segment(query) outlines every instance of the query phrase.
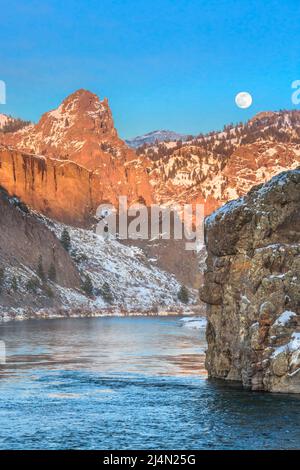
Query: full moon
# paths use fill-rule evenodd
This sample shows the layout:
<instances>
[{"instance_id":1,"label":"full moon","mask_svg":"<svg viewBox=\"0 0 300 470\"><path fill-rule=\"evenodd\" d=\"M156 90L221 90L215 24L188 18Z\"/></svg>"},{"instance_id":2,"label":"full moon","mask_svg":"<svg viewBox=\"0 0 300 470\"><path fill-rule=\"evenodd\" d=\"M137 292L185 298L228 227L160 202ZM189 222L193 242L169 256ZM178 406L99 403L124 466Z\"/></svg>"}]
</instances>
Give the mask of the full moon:
<instances>
[{"instance_id":1,"label":"full moon","mask_svg":"<svg viewBox=\"0 0 300 470\"><path fill-rule=\"evenodd\" d=\"M251 106L252 102L252 97L250 93L246 92L241 92L237 94L235 98L235 102L237 106L243 109L249 108Z\"/></svg>"}]
</instances>

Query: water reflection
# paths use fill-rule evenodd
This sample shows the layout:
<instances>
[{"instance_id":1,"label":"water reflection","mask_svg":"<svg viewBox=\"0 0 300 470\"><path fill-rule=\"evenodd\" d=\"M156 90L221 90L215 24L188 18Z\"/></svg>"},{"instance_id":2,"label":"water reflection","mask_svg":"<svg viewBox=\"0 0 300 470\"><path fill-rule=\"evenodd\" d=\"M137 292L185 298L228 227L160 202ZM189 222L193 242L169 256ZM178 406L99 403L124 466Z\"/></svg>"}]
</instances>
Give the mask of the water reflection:
<instances>
[{"instance_id":1,"label":"water reflection","mask_svg":"<svg viewBox=\"0 0 300 470\"><path fill-rule=\"evenodd\" d=\"M11 323L2 327L2 337L5 341L7 346L7 363L0 373L7 373L16 369L23 369L35 367L49 367L53 369L64 367L68 370L86 368L96 371L117 373L126 371L132 373L162 375L176 375L205 374L204 364L204 350L205 346L204 329L199 335L199 330L190 331L182 326L177 318L162 319L158 321L148 318L139 317L137 318L113 318L30 321L21 324ZM174 334L174 325L178 326Z\"/></svg>"},{"instance_id":2,"label":"water reflection","mask_svg":"<svg viewBox=\"0 0 300 470\"><path fill-rule=\"evenodd\" d=\"M82 448L87 449L154 449L219 449L300 448L300 397L246 392L236 385L217 381L207 381L204 366L205 337L203 328L199 330L195 322L191 325L177 318L140 318L73 319L11 323L0 326L0 338L6 342L8 364L0 366L0 448L29 449L39 448L50 449Z\"/></svg>"}]
</instances>

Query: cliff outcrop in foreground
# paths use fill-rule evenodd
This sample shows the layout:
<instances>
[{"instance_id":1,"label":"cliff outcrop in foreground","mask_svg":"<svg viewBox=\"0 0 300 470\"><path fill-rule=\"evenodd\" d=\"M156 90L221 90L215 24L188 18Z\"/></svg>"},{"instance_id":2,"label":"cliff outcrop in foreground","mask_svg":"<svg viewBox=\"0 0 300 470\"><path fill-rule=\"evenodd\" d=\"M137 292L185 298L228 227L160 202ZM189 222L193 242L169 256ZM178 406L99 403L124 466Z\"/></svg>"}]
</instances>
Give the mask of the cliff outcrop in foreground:
<instances>
[{"instance_id":1,"label":"cliff outcrop in foreground","mask_svg":"<svg viewBox=\"0 0 300 470\"><path fill-rule=\"evenodd\" d=\"M208 305L208 317L207 336L208 346L206 365L210 377L240 381L244 386L253 390L300 393L300 294L299 283L300 261L300 169L280 173L264 185L255 187L244 197L228 203L206 219L206 242L208 254L204 288L201 292L201 297Z\"/></svg>"}]
</instances>

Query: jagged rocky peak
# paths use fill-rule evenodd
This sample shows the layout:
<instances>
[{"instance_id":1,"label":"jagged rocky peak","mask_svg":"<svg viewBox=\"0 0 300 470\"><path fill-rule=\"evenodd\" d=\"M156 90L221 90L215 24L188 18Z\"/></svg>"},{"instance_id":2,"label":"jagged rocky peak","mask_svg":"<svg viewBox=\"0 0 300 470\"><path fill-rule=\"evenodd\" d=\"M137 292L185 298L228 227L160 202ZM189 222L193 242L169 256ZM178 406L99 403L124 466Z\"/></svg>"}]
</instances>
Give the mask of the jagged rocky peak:
<instances>
[{"instance_id":1,"label":"jagged rocky peak","mask_svg":"<svg viewBox=\"0 0 300 470\"><path fill-rule=\"evenodd\" d=\"M66 132L71 127L75 127L84 125L85 130L89 129L98 134L104 135L105 133L110 132L115 136L117 136L107 98L105 98L102 102L97 95L87 90L81 89L76 91L63 100L60 106L56 109L47 113L45 113L41 119L40 124L48 120L62 121Z\"/></svg>"},{"instance_id":2,"label":"jagged rocky peak","mask_svg":"<svg viewBox=\"0 0 300 470\"><path fill-rule=\"evenodd\" d=\"M118 136L114 126L112 115L107 99L101 100L93 93L81 89L68 96L57 108L44 114L36 125L32 124L16 132L0 133L0 182L11 195L15 194L31 207L60 221L82 226L94 213L97 207L104 200L117 205L119 195L127 195L130 202L138 200L142 197L148 203L152 203L152 189L150 185L146 165ZM30 162L30 173L24 162ZM41 160L44 169L40 172Z\"/></svg>"},{"instance_id":3,"label":"jagged rocky peak","mask_svg":"<svg viewBox=\"0 0 300 470\"><path fill-rule=\"evenodd\" d=\"M36 127L36 131L39 136L44 136L44 139L48 146L59 147L61 146L67 150L68 155L72 156L73 153L76 153L84 147L88 146L97 145L106 141L116 146L120 146L122 143L118 138L116 129L115 129L111 111L107 99L101 101L96 94L86 90L81 89L66 97L58 108L43 115Z\"/></svg>"},{"instance_id":4,"label":"jagged rocky peak","mask_svg":"<svg viewBox=\"0 0 300 470\"><path fill-rule=\"evenodd\" d=\"M70 95L55 109L44 114L36 125L28 126L18 132L10 133L1 137L0 143L11 146L23 151L76 162L90 169L97 168L108 153L115 158L128 158L126 144L118 137L107 98L101 101L98 96L86 90L80 89Z\"/></svg>"},{"instance_id":5,"label":"jagged rocky peak","mask_svg":"<svg viewBox=\"0 0 300 470\"><path fill-rule=\"evenodd\" d=\"M67 96L62 102L56 109L44 114L46 115L50 115L53 117L58 117L62 113L68 113L78 115L95 111L103 111L108 108L108 101L106 97L102 102L97 95L87 90L83 89L79 89Z\"/></svg>"},{"instance_id":6,"label":"jagged rocky peak","mask_svg":"<svg viewBox=\"0 0 300 470\"><path fill-rule=\"evenodd\" d=\"M206 243L208 254L204 286L201 292L201 297L207 304L208 325L207 330L208 347L206 364L210 377L240 381L247 388L266 391L300 393L300 296L299 291L300 243L300 168L294 170L283 172L273 178L267 183L254 188L245 196L235 201L229 202L206 219Z\"/></svg>"}]
</instances>

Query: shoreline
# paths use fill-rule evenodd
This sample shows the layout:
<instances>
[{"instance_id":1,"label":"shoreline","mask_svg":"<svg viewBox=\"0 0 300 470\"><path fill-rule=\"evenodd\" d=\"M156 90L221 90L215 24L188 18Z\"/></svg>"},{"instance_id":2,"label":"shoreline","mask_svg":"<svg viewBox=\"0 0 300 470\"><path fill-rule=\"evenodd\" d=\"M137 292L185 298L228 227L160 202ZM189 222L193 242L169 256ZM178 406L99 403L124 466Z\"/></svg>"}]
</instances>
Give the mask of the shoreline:
<instances>
[{"instance_id":1,"label":"shoreline","mask_svg":"<svg viewBox=\"0 0 300 470\"><path fill-rule=\"evenodd\" d=\"M164 310L157 312L152 311L144 312L138 311L106 310L85 312L81 310L69 311L48 311L42 310L35 312L16 312L4 314L0 317L0 325L10 322L17 322L31 320L41 320L81 318L97 318L120 317L118 318L127 317L174 317L199 315L197 316L205 317L206 316L202 313L188 309L186 310L181 309L179 310Z\"/></svg>"}]
</instances>

